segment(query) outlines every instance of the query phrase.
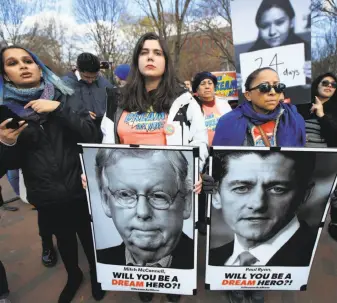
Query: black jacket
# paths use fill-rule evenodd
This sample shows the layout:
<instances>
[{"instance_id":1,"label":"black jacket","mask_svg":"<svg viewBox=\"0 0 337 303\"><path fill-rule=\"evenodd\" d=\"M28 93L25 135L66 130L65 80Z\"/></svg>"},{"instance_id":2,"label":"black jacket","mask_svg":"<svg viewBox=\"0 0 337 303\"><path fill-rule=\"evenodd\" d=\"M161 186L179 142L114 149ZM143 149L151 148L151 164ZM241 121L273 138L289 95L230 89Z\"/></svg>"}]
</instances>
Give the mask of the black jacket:
<instances>
[{"instance_id":1,"label":"black jacket","mask_svg":"<svg viewBox=\"0 0 337 303\"><path fill-rule=\"evenodd\" d=\"M328 147L337 147L337 99L332 99L334 100L329 100L323 104L324 115L322 118L318 118L315 114L310 114L310 110L312 106L312 103L300 105L297 106L299 113L303 116L305 120L314 119L318 119L321 129L321 135L326 141Z\"/></svg>"},{"instance_id":2,"label":"black jacket","mask_svg":"<svg viewBox=\"0 0 337 303\"><path fill-rule=\"evenodd\" d=\"M176 247L172 253L172 263L170 268L183 269L194 269L194 241L182 232L181 238ZM123 243L118 246L105 249L96 250L97 256L97 262L105 264L120 265L126 265L125 252L125 244Z\"/></svg>"},{"instance_id":3,"label":"black jacket","mask_svg":"<svg viewBox=\"0 0 337 303\"><path fill-rule=\"evenodd\" d=\"M310 228L305 222L301 222L300 228L296 232L272 257L265 266L280 266L285 267L296 266L301 267L309 266L311 258L314 248L316 237ZM224 264L233 253L234 247L234 241L217 248L211 249L209 255L209 265L214 266L225 266Z\"/></svg>"},{"instance_id":4,"label":"black jacket","mask_svg":"<svg viewBox=\"0 0 337 303\"><path fill-rule=\"evenodd\" d=\"M318 119L320 123L322 136L324 137L327 143L328 147L337 147L337 102L334 100L329 100L323 104L323 107L325 115L321 118Z\"/></svg>"},{"instance_id":5,"label":"black jacket","mask_svg":"<svg viewBox=\"0 0 337 303\"><path fill-rule=\"evenodd\" d=\"M82 172L77 143L99 142L98 132L87 111L83 109L80 102L74 96L62 96L60 92L56 91L55 99L61 102L60 106L53 112L47 115L47 121L40 126L30 121L29 126L21 133L15 146L9 147L0 144L1 157L0 162L0 173L6 170L11 169L21 168L23 173L26 189L27 187L27 198L29 202L38 208L42 208L52 204L68 203L76 200L85 199L85 192L82 187L80 176Z\"/></svg>"},{"instance_id":6,"label":"black jacket","mask_svg":"<svg viewBox=\"0 0 337 303\"><path fill-rule=\"evenodd\" d=\"M74 89L76 94L85 108L89 111L96 112L97 118L101 120L106 110L106 88L113 88L113 85L106 79L102 76L98 76L97 80L90 84L82 80L78 80L76 74L72 72L67 74L61 79L68 84Z\"/></svg>"}]
</instances>

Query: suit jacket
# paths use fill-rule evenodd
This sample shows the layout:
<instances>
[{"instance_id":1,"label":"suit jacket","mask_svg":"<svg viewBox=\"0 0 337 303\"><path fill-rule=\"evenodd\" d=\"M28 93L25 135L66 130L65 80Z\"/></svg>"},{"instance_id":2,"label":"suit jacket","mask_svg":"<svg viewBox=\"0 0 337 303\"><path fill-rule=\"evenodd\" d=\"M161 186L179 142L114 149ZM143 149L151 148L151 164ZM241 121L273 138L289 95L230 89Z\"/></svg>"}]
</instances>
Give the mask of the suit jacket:
<instances>
[{"instance_id":1,"label":"suit jacket","mask_svg":"<svg viewBox=\"0 0 337 303\"><path fill-rule=\"evenodd\" d=\"M276 252L268 262L265 266L296 266L300 267L309 266L316 238L311 229L305 222L301 222L300 227L292 237ZM209 255L209 265L214 266L225 266L224 264L233 253L234 247L234 241L217 248L211 249Z\"/></svg>"},{"instance_id":2,"label":"suit jacket","mask_svg":"<svg viewBox=\"0 0 337 303\"><path fill-rule=\"evenodd\" d=\"M172 262L170 268L185 269L194 269L194 241L186 235L182 233L180 240L175 248L171 254L172 256ZM96 250L97 256L97 262L106 264L117 265L126 265L125 252L125 246L124 242L118 246L99 250Z\"/></svg>"}]
</instances>

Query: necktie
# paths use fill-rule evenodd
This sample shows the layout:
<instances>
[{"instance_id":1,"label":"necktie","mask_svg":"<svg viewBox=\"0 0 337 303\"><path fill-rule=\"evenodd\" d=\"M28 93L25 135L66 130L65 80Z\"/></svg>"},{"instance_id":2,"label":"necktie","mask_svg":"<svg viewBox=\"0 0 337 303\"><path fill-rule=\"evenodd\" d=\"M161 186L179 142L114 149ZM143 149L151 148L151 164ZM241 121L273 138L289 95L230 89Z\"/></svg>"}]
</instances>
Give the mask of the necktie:
<instances>
[{"instance_id":1,"label":"necktie","mask_svg":"<svg viewBox=\"0 0 337 303\"><path fill-rule=\"evenodd\" d=\"M250 252L246 251L243 251L238 257L240 262L240 266L251 266L255 264L258 260L258 259L253 256Z\"/></svg>"}]
</instances>

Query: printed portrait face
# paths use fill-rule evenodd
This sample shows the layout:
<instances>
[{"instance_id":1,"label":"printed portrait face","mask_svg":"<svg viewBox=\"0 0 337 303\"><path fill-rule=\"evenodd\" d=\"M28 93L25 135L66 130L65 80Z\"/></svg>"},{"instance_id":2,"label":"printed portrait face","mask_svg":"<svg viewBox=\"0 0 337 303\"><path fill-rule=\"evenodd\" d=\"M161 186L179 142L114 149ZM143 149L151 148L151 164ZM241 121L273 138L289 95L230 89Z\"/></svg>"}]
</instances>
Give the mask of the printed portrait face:
<instances>
[{"instance_id":1,"label":"printed portrait face","mask_svg":"<svg viewBox=\"0 0 337 303\"><path fill-rule=\"evenodd\" d=\"M330 98L335 93L336 89L337 88L333 88L331 83L335 83L336 83L334 79L331 77L326 77L322 79L318 86L318 97L326 98ZM329 81L330 83L328 83Z\"/></svg>"},{"instance_id":2,"label":"printed portrait face","mask_svg":"<svg viewBox=\"0 0 337 303\"><path fill-rule=\"evenodd\" d=\"M245 92L245 96L247 100L252 102L252 105L255 111L259 113L264 113L272 111L276 108L279 103L281 97L281 93L276 93L273 87L269 93L264 93L259 91L259 89L253 89L255 90ZM252 82L250 88L256 87L260 84L264 83L268 83L272 85L278 84L280 82L278 74L272 70L262 70L256 77Z\"/></svg>"},{"instance_id":3,"label":"printed portrait face","mask_svg":"<svg viewBox=\"0 0 337 303\"><path fill-rule=\"evenodd\" d=\"M267 10L262 14L261 19L259 23L259 34L261 38L265 41L265 43L271 47L276 47L282 45L286 40L292 27L294 26L294 21L290 19L286 12L282 9L277 7L273 7Z\"/></svg>"},{"instance_id":4,"label":"printed portrait face","mask_svg":"<svg viewBox=\"0 0 337 303\"><path fill-rule=\"evenodd\" d=\"M210 79L203 79L205 80L201 81L198 87L197 92L201 100L206 101L212 101L214 100L215 90L214 84L212 80Z\"/></svg>"},{"instance_id":5,"label":"printed portrait face","mask_svg":"<svg viewBox=\"0 0 337 303\"><path fill-rule=\"evenodd\" d=\"M106 194L107 198L103 203L103 207L107 216L111 217L128 250L129 250L135 259L141 263L155 262L168 255L173 251L180 239L182 232L184 219L189 219L191 212L191 197L185 195L181 189L182 185L170 162L159 153L151 157L141 158L126 156L120 159L114 164L106 168L104 173L106 178L107 190Z\"/></svg>"},{"instance_id":6,"label":"printed portrait face","mask_svg":"<svg viewBox=\"0 0 337 303\"><path fill-rule=\"evenodd\" d=\"M16 48L11 49L7 49L3 54L4 69L5 75L5 79L11 81L16 87L21 88L31 88L40 86L41 76L41 71L39 67L35 62L28 52L22 49Z\"/></svg>"},{"instance_id":7,"label":"printed portrait face","mask_svg":"<svg viewBox=\"0 0 337 303\"><path fill-rule=\"evenodd\" d=\"M158 40L146 40L139 55L138 60L138 67L141 74L145 77L156 78L161 78L165 71L165 57L162 49Z\"/></svg>"},{"instance_id":8,"label":"printed portrait face","mask_svg":"<svg viewBox=\"0 0 337 303\"><path fill-rule=\"evenodd\" d=\"M250 247L262 242L264 242L271 238L293 219L299 206L304 201L299 201L300 191L296 178L295 165L295 161L278 153L262 158L258 154L252 153L228 159L227 173L223 178L219 187L219 193L213 196L212 202L214 207L222 210L223 217L225 221L237 236L239 241L244 245Z\"/></svg>"}]
</instances>

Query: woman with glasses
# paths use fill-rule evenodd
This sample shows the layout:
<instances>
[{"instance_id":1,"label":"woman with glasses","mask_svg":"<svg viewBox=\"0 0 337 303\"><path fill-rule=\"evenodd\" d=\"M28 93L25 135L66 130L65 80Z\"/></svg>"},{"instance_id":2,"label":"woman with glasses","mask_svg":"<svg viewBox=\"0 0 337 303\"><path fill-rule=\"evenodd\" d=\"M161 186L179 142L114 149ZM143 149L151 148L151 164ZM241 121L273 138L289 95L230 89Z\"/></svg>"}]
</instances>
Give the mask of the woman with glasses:
<instances>
[{"instance_id":1,"label":"woman with glasses","mask_svg":"<svg viewBox=\"0 0 337 303\"><path fill-rule=\"evenodd\" d=\"M305 125L303 117L297 111L295 106L289 104L281 103L280 100L286 87L280 81L277 72L271 68L262 68L255 71L248 76L245 85L245 97L247 101L230 112L221 117L216 127L213 145L226 146L278 146L299 147L305 145Z\"/></svg>"},{"instance_id":2,"label":"woman with glasses","mask_svg":"<svg viewBox=\"0 0 337 303\"><path fill-rule=\"evenodd\" d=\"M336 92L337 84L337 77L331 73L326 73L317 77L312 84L311 92L312 96L312 104L309 115L305 116L306 122L306 147L337 147L337 96Z\"/></svg>"}]
</instances>

